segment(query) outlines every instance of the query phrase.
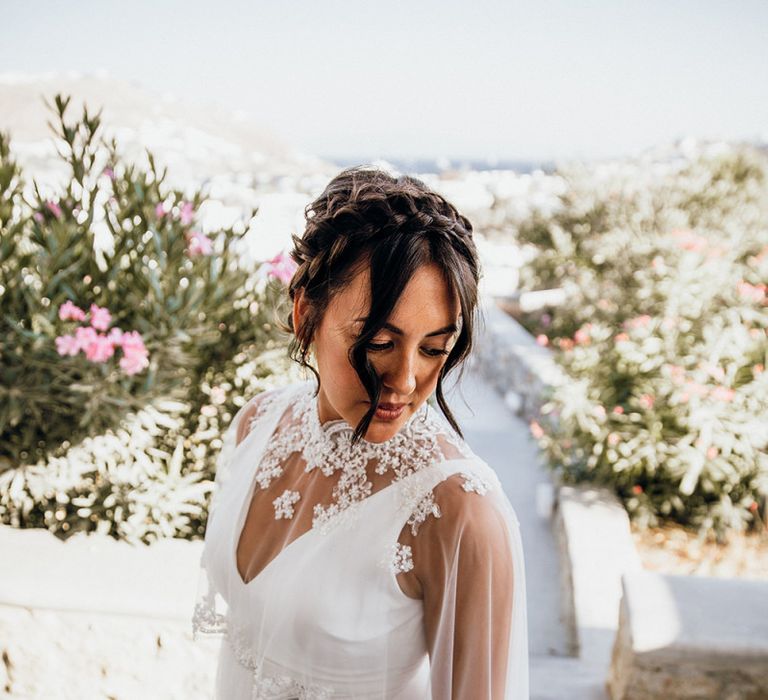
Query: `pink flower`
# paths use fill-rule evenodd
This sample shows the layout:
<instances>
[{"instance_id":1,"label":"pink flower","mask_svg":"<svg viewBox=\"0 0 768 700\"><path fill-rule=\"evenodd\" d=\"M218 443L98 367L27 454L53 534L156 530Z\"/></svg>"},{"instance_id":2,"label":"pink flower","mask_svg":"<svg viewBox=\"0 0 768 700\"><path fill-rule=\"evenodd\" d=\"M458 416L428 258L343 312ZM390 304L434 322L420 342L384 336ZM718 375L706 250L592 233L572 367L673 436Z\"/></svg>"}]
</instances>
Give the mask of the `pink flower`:
<instances>
[{"instance_id":1,"label":"pink flower","mask_svg":"<svg viewBox=\"0 0 768 700\"><path fill-rule=\"evenodd\" d=\"M651 316L645 314L628 320L623 323L623 328L630 328L647 327L651 320Z\"/></svg>"},{"instance_id":2,"label":"pink flower","mask_svg":"<svg viewBox=\"0 0 768 700\"><path fill-rule=\"evenodd\" d=\"M122 330L118 327L112 327L107 336L112 344L115 346L120 346L122 343L122 338L123 334Z\"/></svg>"},{"instance_id":3,"label":"pink flower","mask_svg":"<svg viewBox=\"0 0 768 700\"><path fill-rule=\"evenodd\" d=\"M624 342L629 340L629 338L628 334L624 333L620 333L615 336L614 341L616 343Z\"/></svg>"},{"instance_id":4,"label":"pink flower","mask_svg":"<svg viewBox=\"0 0 768 700\"><path fill-rule=\"evenodd\" d=\"M620 415L624 413L624 410L622 406L617 405L616 407L615 405L612 411L614 414L618 414Z\"/></svg>"},{"instance_id":5,"label":"pink flower","mask_svg":"<svg viewBox=\"0 0 768 700\"><path fill-rule=\"evenodd\" d=\"M64 304L62 304L59 310L59 319L67 321L65 320L83 321L86 316L85 312L68 299Z\"/></svg>"},{"instance_id":6,"label":"pink flower","mask_svg":"<svg viewBox=\"0 0 768 700\"><path fill-rule=\"evenodd\" d=\"M104 362L114 355L114 346L107 336L99 333L85 349L87 359L94 362Z\"/></svg>"},{"instance_id":7,"label":"pink flower","mask_svg":"<svg viewBox=\"0 0 768 700\"><path fill-rule=\"evenodd\" d=\"M710 446L707 450L706 454L707 458L711 460L715 458L719 453L719 452L718 448L714 446Z\"/></svg>"},{"instance_id":8,"label":"pink flower","mask_svg":"<svg viewBox=\"0 0 768 700\"><path fill-rule=\"evenodd\" d=\"M735 395L735 391L732 389L721 385L714 388L711 392L711 397L717 400L725 402L731 402Z\"/></svg>"},{"instance_id":9,"label":"pink flower","mask_svg":"<svg viewBox=\"0 0 768 700\"><path fill-rule=\"evenodd\" d=\"M632 491L635 495L640 495L643 491L643 487L640 485L634 485L633 484Z\"/></svg>"},{"instance_id":10,"label":"pink flower","mask_svg":"<svg viewBox=\"0 0 768 700\"><path fill-rule=\"evenodd\" d=\"M129 353L119 360L119 367L128 375L133 375L140 372L149 365L149 362L146 355L138 353Z\"/></svg>"},{"instance_id":11,"label":"pink flower","mask_svg":"<svg viewBox=\"0 0 768 700\"><path fill-rule=\"evenodd\" d=\"M563 338L559 339L559 349L566 351L570 351L574 346L574 341L569 338Z\"/></svg>"},{"instance_id":12,"label":"pink flower","mask_svg":"<svg viewBox=\"0 0 768 700\"><path fill-rule=\"evenodd\" d=\"M105 167L102 172L102 174L106 176L111 180L115 181L115 174L112 168L109 167Z\"/></svg>"},{"instance_id":13,"label":"pink flower","mask_svg":"<svg viewBox=\"0 0 768 700\"><path fill-rule=\"evenodd\" d=\"M762 373L763 373L764 369L764 365L762 364L756 364L755 366L754 364L752 371L753 371L753 375L756 377Z\"/></svg>"},{"instance_id":14,"label":"pink flower","mask_svg":"<svg viewBox=\"0 0 768 700\"><path fill-rule=\"evenodd\" d=\"M75 330L75 337L79 345L79 349L85 351L92 343L96 341L97 333L95 329L89 326L79 327Z\"/></svg>"},{"instance_id":15,"label":"pink flower","mask_svg":"<svg viewBox=\"0 0 768 700\"><path fill-rule=\"evenodd\" d=\"M672 382L677 385L681 385L685 381L685 377L686 373L684 367L676 365L668 365Z\"/></svg>"},{"instance_id":16,"label":"pink flower","mask_svg":"<svg viewBox=\"0 0 768 700\"><path fill-rule=\"evenodd\" d=\"M112 318L110 312L106 308L97 306L96 304L91 304L90 310L91 316L91 326L98 330L105 330L108 328Z\"/></svg>"},{"instance_id":17,"label":"pink flower","mask_svg":"<svg viewBox=\"0 0 768 700\"><path fill-rule=\"evenodd\" d=\"M535 420L531 420L529 425L531 433L536 440L541 439L544 435L544 431L540 424Z\"/></svg>"},{"instance_id":18,"label":"pink flower","mask_svg":"<svg viewBox=\"0 0 768 700\"><path fill-rule=\"evenodd\" d=\"M655 399L652 395L648 394L643 394L639 399L640 406L646 409L652 409L655 403Z\"/></svg>"},{"instance_id":19,"label":"pink flower","mask_svg":"<svg viewBox=\"0 0 768 700\"><path fill-rule=\"evenodd\" d=\"M548 337L544 334L540 334L536 337L536 341L538 345L543 346L547 346L549 342L549 341Z\"/></svg>"},{"instance_id":20,"label":"pink flower","mask_svg":"<svg viewBox=\"0 0 768 700\"><path fill-rule=\"evenodd\" d=\"M576 331L574 335L574 340L576 344L581 345L589 344L591 341L590 334L589 332L592 326L592 323L587 323Z\"/></svg>"},{"instance_id":21,"label":"pink flower","mask_svg":"<svg viewBox=\"0 0 768 700\"><path fill-rule=\"evenodd\" d=\"M33 218L36 222L41 223L44 221L44 217L40 212L36 212L33 214Z\"/></svg>"},{"instance_id":22,"label":"pink flower","mask_svg":"<svg viewBox=\"0 0 768 700\"><path fill-rule=\"evenodd\" d=\"M181 224L185 226L191 224L194 218L194 208L192 202L183 202L180 208L180 220Z\"/></svg>"},{"instance_id":23,"label":"pink flower","mask_svg":"<svg viewBox=\"0 0 768 700\"><path fill-rule=\"evenodd\" d=\"M62 211L58 204L52 200L47 200L45 205L52 214L58 219L60 219L62 215Z\"/></svg>"},{"instance_id":24,"label":"pink flower","mask_svg":"<svg viewBox=\"0 0 768 700\"><path fill-rule=\"evenodd\" d=\"M141 336L137 331L131 331L122 334L122 345L124 356L119 362L120 367L129 375L135 374L141 371L149 365L148 356L148 352Z\"/></svg>"},{"instance_id":25,"label":"pink flower","mask_svg":"<svg viewBox=\"0 0 768 700\"><path fill-rule=\"evenodd\" d=\"M752 285L742 280L737 283L737 293L744 299L756 303L761 303L765 301L766 297L766 284Z\"/></svg>"},{"instance_id":26,"label":"pink flower","mask_svg":"<svg viewBox=\"0 0 768 700\"><path fill-rule=\"evenodd\" d=\"M212 241L203 233L192 231L188 237L189 243L188 251L190 255L210 255L213 251Z\"/></svg>"},{"instance_id":27,"label":"pink flower","mask_svg":"<svg viewBox=\"0 0 768 700\"><path fill-rule=\"evenodd\" d=\"M166 215L166 211L164 206L163 203L158 203L155 208L155 214L158 219L162 218Z\"/></svg>"},{"instance_id":28,"label":"pink flower","mask_svg":"<svg viewBox=\"0 0 768 700\"><path fill-rule=\"evenodd\" d=\"M70 335L63 335L55 338L55 342L58 354L62 356L74 356L80 351L80 344L74 336Z\"/></svg>"},{"instance_id":29,"label":"pink flower","mask_svg":"<svg viewBox=\"0 0 768 700\"><path fill-rule=\"evenodd\" d=\"M612 432L608 436L607 440L609 445L612 446L616 446L620 441L620 437L617 433Z\"/></svg>"},{"instance_id":30,"label":"pink flower","mask_svg":"<svg viewBox=\"0 0 768 700\"><path fill-rule=\"evenodd\" d=\"M297 268L296 264L290 256L281 252L267 262L268 267L267 272L268 276L275 277L286 285L290 283L294 273Z\"/></svg>"},{"instance_id":31,"label":"pink flower","mask_svg":"<svg viewBox=\"0 0 768 700\"><path fill-rule=\"evenodd\" d=\"M676 229L671 232L672 236L678 239L677 243L677 247L684 250L699 252L703 250L707 247L707 239L689 230Z\"/></svg>"}]
</instances>

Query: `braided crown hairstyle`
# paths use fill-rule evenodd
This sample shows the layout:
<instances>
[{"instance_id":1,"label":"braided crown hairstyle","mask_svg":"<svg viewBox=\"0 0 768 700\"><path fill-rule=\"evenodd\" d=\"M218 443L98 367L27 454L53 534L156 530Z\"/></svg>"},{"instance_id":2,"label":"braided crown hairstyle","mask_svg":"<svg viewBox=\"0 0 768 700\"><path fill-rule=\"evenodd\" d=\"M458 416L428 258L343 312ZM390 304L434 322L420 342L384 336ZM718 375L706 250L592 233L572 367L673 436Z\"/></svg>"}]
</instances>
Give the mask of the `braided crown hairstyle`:
<instances>
[{"instance_id":1,"label":"braided crown hairstyle","mask_svg":"<svg viewBox=\"0 0 768 700\"><path fill-rule=\"evenodd\" d=\"M360 166L344 170L331 180L321 195L305 208L306 227L302 237L292 235L294 246L291 256L298 266L289 285L290 299L294 299L297 289L301 288L309 304L300 329L294 329L291 314L286 327L293 335L290 346L290 357L315 374L320 389L320 376L308 361L311 342L333 295L345 287L366 262L370 267L370 308L360 334L350 348L348 357L370 398L371 407L354 430L353 443L363 438L373 418L381 395L382 382L368 358L366 347L387 322L408 282L419 267L432 262L439 267L450 290L459 300L461 314L459 335L441 370L436 387L436 401L452 427L461 435L461 431L444 398L442 380L454 368L462 365L471 350L478 297L479 261L473 240L471 223L440 195L432 191L420 180L410 176L394 177L378 169Z\"/></svg>"}]
</instances>

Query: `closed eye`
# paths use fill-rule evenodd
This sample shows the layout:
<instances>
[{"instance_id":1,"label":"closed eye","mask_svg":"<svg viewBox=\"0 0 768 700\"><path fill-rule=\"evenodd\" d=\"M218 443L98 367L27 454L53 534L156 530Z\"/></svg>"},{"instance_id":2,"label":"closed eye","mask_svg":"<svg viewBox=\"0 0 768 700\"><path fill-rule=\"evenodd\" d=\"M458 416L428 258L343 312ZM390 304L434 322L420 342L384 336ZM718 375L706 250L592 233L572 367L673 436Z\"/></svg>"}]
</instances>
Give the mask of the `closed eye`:
<instances>
[{"instance_id":1,"label":"closed eye","mask_svg":"<svg viewBox=\"0 0 768 700\"><path fill-rule=\"evenodd\" d=\"M381 343L375 343L371 342L366 345L368 350L373 352L382 351L389 349L393 346L393 342ZM445 349L431 348L422 348L422 351L427 355L431 357L436 357L448 355L449 351Z\"/></svg>"}]
</instances>

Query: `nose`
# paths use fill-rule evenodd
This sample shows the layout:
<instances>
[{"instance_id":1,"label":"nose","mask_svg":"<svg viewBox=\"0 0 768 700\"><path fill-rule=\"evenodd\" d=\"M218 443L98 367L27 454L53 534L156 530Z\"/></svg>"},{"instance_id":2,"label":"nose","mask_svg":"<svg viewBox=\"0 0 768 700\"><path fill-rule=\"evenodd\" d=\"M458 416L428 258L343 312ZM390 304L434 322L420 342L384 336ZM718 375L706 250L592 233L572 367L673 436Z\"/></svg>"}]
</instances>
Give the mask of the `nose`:
<instances>
[{"instance_id":1,"label":"nose","mask_svg":"<svg viewBox=\"0 0 768 700\"><path fill-rule=\"evenodd\" d=\"M416 364L417 360L410 351L402 353L398 353L392 360L391 364L387 366L382 376L382 380L385 386L394 393L403 398L410 396L416 390Z\"/></svg>"}]
</instances>

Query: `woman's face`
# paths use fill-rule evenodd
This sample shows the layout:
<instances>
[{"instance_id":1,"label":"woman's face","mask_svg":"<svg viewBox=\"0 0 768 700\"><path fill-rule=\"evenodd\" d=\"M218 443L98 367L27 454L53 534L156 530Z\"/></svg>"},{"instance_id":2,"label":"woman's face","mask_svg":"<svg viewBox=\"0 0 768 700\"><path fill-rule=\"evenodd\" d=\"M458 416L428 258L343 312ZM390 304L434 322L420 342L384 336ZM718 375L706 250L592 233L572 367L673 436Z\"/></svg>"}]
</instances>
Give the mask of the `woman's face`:
<instances>
[{"instance_id":1,"label":"woman's face","mask_svg":"<svg viewBox=\"0 0 768 700\"><path fill-rule=\"evenodd\" d=\"M393 437L435 390L439 374L458 335L459 303L452 295L437 266L429 263L419 268L405 288L387 324L369 344L368 357L383 382L379 408L364 437L370 442L379 443ZM364 265L345 288L333 297L315 334L313 345L320 382L318 410L321 423L342 418L354 428L370 408L369 397L348 358L348 351L360 332L370 305L370 273L368 265ZM294 299L294 328L299 328L306 308L301 288Z\"/></svg>"}]
</instances>

